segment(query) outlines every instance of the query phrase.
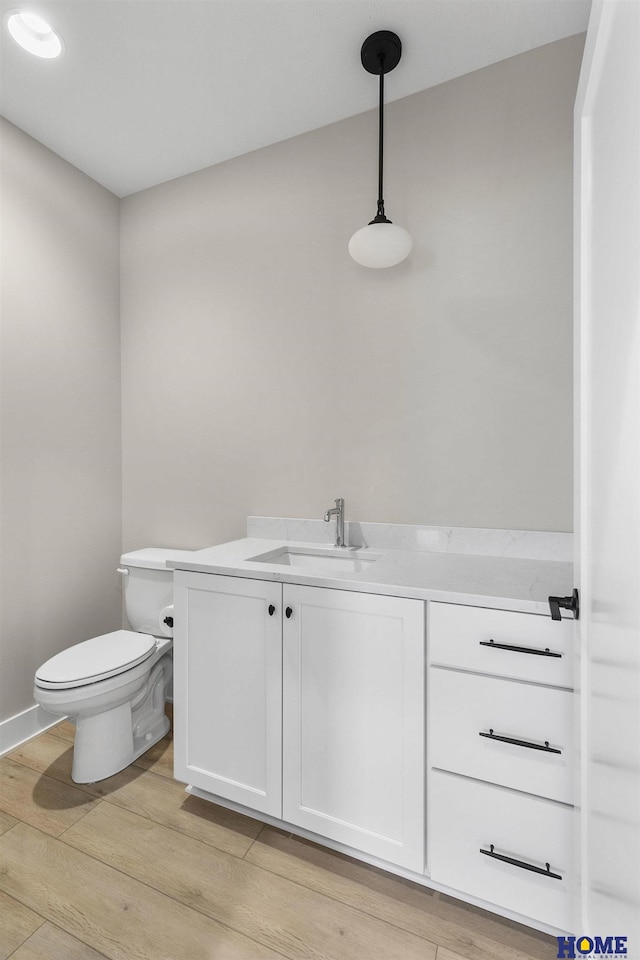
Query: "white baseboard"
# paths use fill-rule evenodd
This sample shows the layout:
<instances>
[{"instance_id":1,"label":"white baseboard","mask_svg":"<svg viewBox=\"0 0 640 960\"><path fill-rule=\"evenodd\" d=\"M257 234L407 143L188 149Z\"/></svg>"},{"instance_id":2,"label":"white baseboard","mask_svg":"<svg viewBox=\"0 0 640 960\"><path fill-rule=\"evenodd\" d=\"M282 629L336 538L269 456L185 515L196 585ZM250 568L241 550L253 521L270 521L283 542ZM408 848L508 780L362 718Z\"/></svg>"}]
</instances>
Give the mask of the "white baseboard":
<instances>
[{"instance_id":1,"label":"white baseboard","mask_svg":"<svg viewBox=\"0 0 640 960\"><path fill-rule=\"evenodd\" d=\"M59 723L64 718L52 715L37 704L12 717L0 722L0 756L12 751L22 744Z\"/></svg>"}]
</instances>

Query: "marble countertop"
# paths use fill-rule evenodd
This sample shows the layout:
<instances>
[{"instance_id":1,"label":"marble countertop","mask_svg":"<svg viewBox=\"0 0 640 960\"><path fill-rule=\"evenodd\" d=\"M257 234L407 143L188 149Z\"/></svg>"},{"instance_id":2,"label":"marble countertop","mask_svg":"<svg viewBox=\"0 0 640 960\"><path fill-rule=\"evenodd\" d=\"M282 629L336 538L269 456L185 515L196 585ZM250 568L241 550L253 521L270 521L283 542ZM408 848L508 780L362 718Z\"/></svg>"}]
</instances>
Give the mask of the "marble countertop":
<instances>
[{"instance_id":1,"label":"marble countertop","mask_svg":"<svg viewBox=\"0 0 640 960\"><path fill-rule=\"evenodd\" d=\"M548 595L570 595L573 588L573 564L564 560L484 555L423 550L395 549L380 546L335 548L325 542L257 537L249 537L196 551L189 556L168 564L176 569L229 576L235 576L427 600L432 600L549 615ZM307 553L311 550L333 553L341 558L380 557L359 572L319 571L310 568L296 568L274 563L255 561L254 557L284 549Z\"/></svg>"}]
</instances>

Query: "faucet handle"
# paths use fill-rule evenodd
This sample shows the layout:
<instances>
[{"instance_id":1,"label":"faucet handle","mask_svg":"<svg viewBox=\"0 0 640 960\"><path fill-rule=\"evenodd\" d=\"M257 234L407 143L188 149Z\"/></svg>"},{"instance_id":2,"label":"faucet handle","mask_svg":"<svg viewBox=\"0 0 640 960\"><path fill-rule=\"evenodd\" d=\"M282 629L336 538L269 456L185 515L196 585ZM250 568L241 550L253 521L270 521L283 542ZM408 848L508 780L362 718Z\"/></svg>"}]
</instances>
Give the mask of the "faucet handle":
<instances>
[{"instance_id":1,"label":"faucet handle","mask_svg":"<svg viewBox=\"0 0 640 960\"><path fill-rule=\"evenodd\" d=\"M342 515L344 508L344 498L336 498L334 501L336 506L325 512L324 518L325 522L329 522L331 516L338 515Z\"/></svg>"}]
</instances>

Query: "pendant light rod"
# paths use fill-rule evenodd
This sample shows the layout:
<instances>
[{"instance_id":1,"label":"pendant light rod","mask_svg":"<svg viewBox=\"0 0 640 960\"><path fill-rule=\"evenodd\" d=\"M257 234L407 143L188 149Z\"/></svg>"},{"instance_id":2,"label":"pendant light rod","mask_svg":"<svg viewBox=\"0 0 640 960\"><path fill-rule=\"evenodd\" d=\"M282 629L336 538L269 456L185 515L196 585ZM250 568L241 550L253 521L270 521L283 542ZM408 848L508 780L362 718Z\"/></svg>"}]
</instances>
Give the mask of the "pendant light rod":
<instances>
[{"instance_id":1,"label":"pendant light rod","mask_svg":"<svg viewBox=\"0 0 640 960\"><path fill-rule=\"evenodd\" d=\"M378 185L377 218L382 218L386 220L384 212L383 187L383 155L384 133L384 70L385 54L382 52L378 54L379 68L379 166Z\"/></svg>"},{"instance_id":2,"label":"pendant light rod","mask_svg":"<svg viewBox=\"0 0 640 960\"><path fill-rule=\"evenodd\" d=\"M364 42L361 49L361 61L363 66L368 72L379 76L379 111L378 190L377 213L372 223L390 223L384 212L383 183L384 159L383 155L384 145L384 75L394 69L400 61L402 50L401 42L397 34L390 31L378 31L367 38Z\"/></svg>"}]
</instances>

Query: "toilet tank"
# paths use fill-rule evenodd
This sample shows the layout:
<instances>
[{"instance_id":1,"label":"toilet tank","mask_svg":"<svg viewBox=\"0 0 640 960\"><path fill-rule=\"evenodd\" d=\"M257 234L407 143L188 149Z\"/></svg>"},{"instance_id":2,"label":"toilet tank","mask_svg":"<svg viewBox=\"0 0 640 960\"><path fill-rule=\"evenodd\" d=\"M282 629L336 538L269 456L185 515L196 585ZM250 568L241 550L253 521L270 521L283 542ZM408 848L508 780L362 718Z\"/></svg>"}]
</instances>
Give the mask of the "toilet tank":
<instances>
[{"instance_id":1,"label":"toilet tank","mask_svg":"<svg viewBox=\"0 0 640 960\"><path fill-rule=\"evenodd\" d=\"M160 637L173 637L173 627L164 622L165 617L172 615L173 611L165 609L173 604L173 569L167 566L168 560L176 560L189 555L190 551L166 548L146 548L126 553L121 556L119 569L123 577L123 587L126 616L132 630Z\"/></svg>"}]
</instances>

